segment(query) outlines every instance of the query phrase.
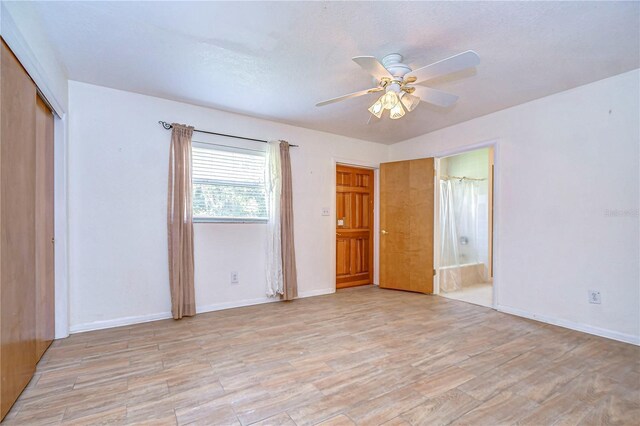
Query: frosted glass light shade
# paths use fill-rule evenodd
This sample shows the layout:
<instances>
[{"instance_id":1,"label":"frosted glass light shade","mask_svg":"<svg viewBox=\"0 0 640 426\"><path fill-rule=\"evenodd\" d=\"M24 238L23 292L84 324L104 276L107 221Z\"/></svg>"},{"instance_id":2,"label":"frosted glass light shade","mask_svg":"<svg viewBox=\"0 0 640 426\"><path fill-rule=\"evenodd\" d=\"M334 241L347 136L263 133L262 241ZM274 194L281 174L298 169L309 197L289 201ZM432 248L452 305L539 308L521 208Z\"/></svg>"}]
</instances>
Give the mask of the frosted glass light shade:
<instances>
[{"instance_id":1,"label":"frosted glass light shade","mask_svg":"<svg viewBox=\"0 0 640 426\"><path fill-rule=\"evenodd\" d=\"M384 109L382 101L382 97L376 101L369 109L370 112L378 118L381 118L382 112L383 114Z\"/></svg>"},{"instance_id":2,"label":"frosted glass light shade","mask_svg":"<svg viewBox=\"0 0 640 426\"><path fill-rule=\"evenodd\" d=\"M409 112L413 111L420 101L420 97L414 96L408 93L403 93L405 94L401 97L401 101L404 106L407 110Z\"/></svg>"},{"instance_id":3,"label":"frosted glass light shade","mask_svg":"<svg viewBox=\"0 0 640 426\"><path fill-rule=\"evenodd\" d=\"M402 103L398 102L390 111L390 118L393 119L398 119L404 116L405 114L404 108L402 107Z\"/></svg>"},{"instance_id":4,"label":"frosted glass light shade","mask_svg":"<svg viewBox=\"0 0 640 426\"><path fill-rule=\"evenodd\" d=\"M385 93L380 99L384 108L390 110L396 106L399 102L399 100L398 96L395 92L390 90Z\"/></svg>"}]
</instances>

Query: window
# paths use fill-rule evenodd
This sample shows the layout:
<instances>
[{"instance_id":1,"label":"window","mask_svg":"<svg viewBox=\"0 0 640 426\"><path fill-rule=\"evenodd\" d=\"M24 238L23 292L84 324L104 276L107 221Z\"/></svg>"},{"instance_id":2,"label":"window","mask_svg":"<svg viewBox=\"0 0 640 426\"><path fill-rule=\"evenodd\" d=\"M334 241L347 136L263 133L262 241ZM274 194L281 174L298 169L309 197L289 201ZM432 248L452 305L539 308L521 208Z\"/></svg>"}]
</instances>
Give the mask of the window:
<instances>
[{"instance_id":1,"label":"window","mask_svg":"<svg viewBox=\"0 0 640 426\"><path fill-rule=\"evenodd\" d=\"M194 143L192 149L193 216L194 221L231 222L265 222L268 217L265 189L265 153L258 151L223 147L215 145L198 143Z\"/></svg>"}]
</instances>

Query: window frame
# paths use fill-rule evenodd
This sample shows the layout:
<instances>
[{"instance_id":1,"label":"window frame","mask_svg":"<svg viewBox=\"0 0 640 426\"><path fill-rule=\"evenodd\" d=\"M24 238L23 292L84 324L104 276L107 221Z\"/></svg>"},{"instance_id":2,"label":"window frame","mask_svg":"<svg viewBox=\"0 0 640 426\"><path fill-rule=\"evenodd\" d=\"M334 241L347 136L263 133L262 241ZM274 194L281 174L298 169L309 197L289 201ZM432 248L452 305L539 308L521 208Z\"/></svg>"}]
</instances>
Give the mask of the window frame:
<instances>
[{"instance_id":1,"label":"window frame","mask_svg":"<svg viewBox=\"0 0 640 426\"><path fill-rule=\"evenodd\" d=\"M193 174L193 154L191 167L192 177L192 223L199 223L222 224L264 224L268 223L268 202L266 206L267 217L263 218L243 218L221 217L197 217L193 212L194 193L193 189L195 182ZM264 167L266 172L266 150L262 150L250 148L232 146L208 142L192 140L192 148L198 148L222 151L233 152L243 154L253 155L264 158L265 162ZM265 192L266 190L266 182L265 184Z\"/></svg>"}]
</instances>

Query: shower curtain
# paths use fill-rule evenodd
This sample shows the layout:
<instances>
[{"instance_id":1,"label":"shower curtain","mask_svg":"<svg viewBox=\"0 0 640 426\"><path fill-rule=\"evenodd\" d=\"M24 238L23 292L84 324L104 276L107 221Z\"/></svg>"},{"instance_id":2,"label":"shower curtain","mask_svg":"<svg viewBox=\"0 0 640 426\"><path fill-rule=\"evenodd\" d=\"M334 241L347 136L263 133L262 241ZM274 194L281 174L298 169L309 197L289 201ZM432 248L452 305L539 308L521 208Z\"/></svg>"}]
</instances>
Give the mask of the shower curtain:
<instances>
[{"instance_id":1,"label":"shower curtain","mask_svg":"<svg viewBox=\"0 0 640 426\"><path fill-rule=\"evenodd\" d=\"M447 292L461 290L463 279L461 265L479 263L478 233L479 181L463 179L440 180L440 219L441 223L440 270L440 290ZM471 277L480 282L484 279L479 273L477 277Z\"/></svg>"},{"instance_id":2,"label":"shower curtain","mask_svg":"<svg viewBox=\"0 0 640 426\"><path fill-rule=\"evenodd\" d=\"M459 269L451 266L459 265L458 240L454 210L453 190L451 180L440 180L440 220L441 230L440 263L443 268L440 268L440 288L442 291L449 292L461 289L461 274Z\"/></svg>"}]
</instances>

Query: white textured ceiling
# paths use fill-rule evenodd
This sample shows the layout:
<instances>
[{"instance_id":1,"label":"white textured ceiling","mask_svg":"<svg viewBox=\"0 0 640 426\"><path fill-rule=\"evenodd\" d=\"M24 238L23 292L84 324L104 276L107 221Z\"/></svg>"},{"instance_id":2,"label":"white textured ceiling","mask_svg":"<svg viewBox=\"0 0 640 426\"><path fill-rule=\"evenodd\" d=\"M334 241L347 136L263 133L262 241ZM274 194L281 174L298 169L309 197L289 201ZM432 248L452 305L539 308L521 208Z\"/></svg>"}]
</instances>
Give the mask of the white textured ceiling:
<instances>
[{"instance_id":1,"label":"white textured ceiling","mask_svg":"<svg viewBox=\"0 0 640 426\"><path fill-rule=\"evenodd\" d=\"M232 2L38 2L33 5L69 73L70 79L201 105L377 142L393 143L505 108L640 67L640 2ZM393 51L404 55L406 63L414 69L469 49L477 51L482 61L476 69L431 82L431 86L461 96L457 106L444 110L421 103L415 111L396 121L387 118L367 124L369 107L377 95L370 95L319 108L314 106L318 101L370 87L372 79L351 60L352 56L371 55L379 58Z\"/></svg>"}]
</instances>

